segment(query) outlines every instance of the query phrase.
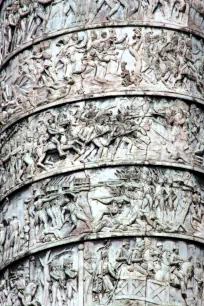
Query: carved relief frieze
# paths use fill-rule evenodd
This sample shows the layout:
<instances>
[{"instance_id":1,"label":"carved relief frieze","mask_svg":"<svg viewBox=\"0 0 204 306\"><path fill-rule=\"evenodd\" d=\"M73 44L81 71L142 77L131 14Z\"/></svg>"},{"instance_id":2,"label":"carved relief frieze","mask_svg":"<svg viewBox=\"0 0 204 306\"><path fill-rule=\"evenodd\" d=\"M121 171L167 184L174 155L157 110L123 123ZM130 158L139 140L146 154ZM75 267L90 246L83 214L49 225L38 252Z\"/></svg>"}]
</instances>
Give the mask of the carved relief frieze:
<instances>
[{"instance_id":1,"label":"carved relief frieze","mask_svg":"<svg viewBox=\"0 0 204 306\"><path fill-rule=\"evenodd\" d=\"M94 305L125 306L129 305L136 306L164 305L169 306L173 305L180 306L186 305L191 306L203 306L203 259L204 253L202 247L187 243L169 240L134 237L130 239L106 240L94 242L86 242L82 245L75 245L40 253L8 268L2 273L0 283L0 305L36 305L51 305L55 306L62 305L77 306Z\"/></svg>"},{"instance_id":2,"label":"carved relief frieze","mask_svg":"<svg viewBox=\"0 0 204 306\"><path fill-rule=\"evenodd\" d=\"M40 175L66 168L70 171L76 169L98 166L104 163L111 165L115 162L120 164L124 162L151 163L167 163L184 167L191 166L203 170L203 159L204 149L203 140L204 134L203 118L204 114L202 108L178 99L172 99L153 97L115 97L117 98L101 99L72 103L49 109L24 119L8 129L1 136L1 148L0 152L1 170L1 194L9 192L14 188L36 178Z\"/></svg>"},{"instance_id":3,"label":"carved relief frieze","mask_svg":"<svg viewBox=\"0 0 204 306\"><path fill-rule=\"evenodd\" d=\"M189 22L189 26L193 29L199 30L202 31L204 30L204 4L202 0L192 0L191 2L190 9Z\"/></svg>"},{"instance_id":4,"label":"carved relief frieze","mask_svg":"<svg viewBox=\"0 0 204 306\"><path fill-rule=\"evenodd\" d=\"M34 184L25 190L19 191L14 195L6 199L1 207L0 213L1 245L1 261L4 265L30 251L39 248L47 248L65 241L77 241L89 238L118 236L139 234L144 235L175 236L202 242L204 231L204 184L202 179L188 172L161 168L133 167L122 167L82 171L71 175L57 176Z\"/></svg>"},{"instance_id":5,"label":"carved relief frieze","mask_svg":"<svg viewBox=\"0 0 204 306\"><path fill-rule=\"evenodd\" d=\"M53 251L48 251L37 256L30 256L30 258L10 267L1 274L2 275L0 283L0 306L11 305L30 305L37 306L44 305L63 306L66 300L66 305L84 305L78 303L80 302L79 291L79 285L83 285L83 279L79 279L79 275L78 267L83 265L83 250L78 253L76 247L63 249Z\"/></svg>"},{"instance_id":6,"label":"carved relief frieze","mask_svg":"<svg viewBox=\"0 0 204 306\"><path fill-rule=\"evenodd\" d=\"M120 305L124 306L129 305L139 306L160 305L175 305L179 306L184 305L203 305L203 261L202 263L203 250L193 245L167 240L161 240L146 238L135 238L116 241L106 241L102 243L85 243L84 254L85 259L84 264L86 276L84 295L84 305Z\"/></svg>"},{"instance_id":7,"label":"carved relief frieze","mask_svg":"<svg viewBox=\"0 0 204 306\"><path fill-rule=\"evenodd\" d=\"M148 25L161 24L163 26L187 29L188 26L193 29L201 33L203 29L204 8L202 0L174 0L170 1L160 0L92 0L37 0L33 1L29 0L20 0L6 3L1 13L1 21L0 25L1 37L1 50L0 55L2 60L11 53L28 42L32 43L32 41L38 38L42 38L48 34L55 33L59 31L77 28L83 28L96 26L102 24L109 25L111 24L118 25L122 23L139 25L143 24Z\"/></svg>"},{"instance_id":8,"label":"carved relief frieze","mask_svg":"<svg viewBox=\"0 0 204 306\"><path fill-rule=\"evenodd\" d=\"M23 52L14 58L1 74L0 103L1 114L0 123L4 125L24 114L51 103L64 102L71 99L81 99L85 96L120 93L135 92L139 94L150 93L179 96L188 99L194 98L203 104L203 95L204 83L203 79L204 59L204 42L195 37L173 31L148 28L108 28L101 30L92 30L63 36L42 42Z\"/></svg>"},{"instance_id":9,"label":"carved relief frieze","mask_svg":"<svg viewBox=\"0 0 204 306\"><path fill-rule=\"evenodd\" d=\"M0 306L200 306L204 306L204 73L204 0L0 0Z\"/></svg>"}]
</instances>

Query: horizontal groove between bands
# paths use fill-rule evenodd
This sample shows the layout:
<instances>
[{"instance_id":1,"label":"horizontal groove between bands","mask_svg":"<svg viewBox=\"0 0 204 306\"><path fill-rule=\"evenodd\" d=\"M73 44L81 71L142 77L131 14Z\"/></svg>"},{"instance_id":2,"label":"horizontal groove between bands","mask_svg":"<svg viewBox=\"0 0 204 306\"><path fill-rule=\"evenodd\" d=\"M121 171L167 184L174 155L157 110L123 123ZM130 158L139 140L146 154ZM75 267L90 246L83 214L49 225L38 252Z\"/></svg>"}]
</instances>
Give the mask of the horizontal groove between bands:
<instances>
[{"instance_id":1,"label":"horizontal groove between bands","mask_svg":"<svg viewBox=\"0 0 204 306\"><path fill-rule=\"evenodd\" d=\"M130 161L129 159L126 161L124 160L120 162L120 160L112 162L94 162L82 163L82 167L71 167L73 168L58 167L57 171L54 171L46 172L41 175L37 176L33 179L26 181L22 184L20 184L16 187L13 188L10 192L4 193L4 194L0 199L0 206L3 201L17 191L27 186L32 184L43 180L49 178L63 174L67 173L71 174L72 173L76 173L80 171L85 171L90 169L109 168L117 166L150 166L148 167L156 166L168 168L173 168L177 169L191 171L200 174L204 174L204 170L200 168L191 166L192 165L184 165L177 163L164 162L154 161L148 160L150 161L133 161L135 160Z\"/></svg>"},{"instance_id":2,"label":"horizontal groove between bands","mask_svg":"<svg viewBox=\"0 0 204 306\"><path fill-rule=\"evenodd\" d=\"M196 103L196 104L204 106L204 99L198 98L194 96L186 95L173 92L169 91L159 91L137 90L129 89L126 91L124 90L120 92L102 92L99 94L91 94L79 96L73 96L68 99L62 100L57 102L49 103L45 105L41 106L30 111L22 114L12 120L7 124L0 129L0 133L4 132L9 128L14 125L21 120L31 116L42 111L59 106L66 104L71 104L79 102L83 102L88 100L99 99L118 97L130 96L141 96L164 97L176 99L182 99L189 102L189 104L192 103Z\"/></svg>"},{"instance_id":3,"label":"horizontal groove between bands","mask_svg":"<svg viewBox=\"0 0 204 306\"><path fill-rule=\"evenodd\" d=\"M122 232L120 233L116 232L97 234L92 234L88 235L86 234L82 234L76 237L63 239L59 241L52 243L53 242L40 245L37 247L30 248L23 254L17 256L12 260L9 261L1 266L0 267L0 271L4 270L6 268L10 265L20 260L25 259L30 256L48 250L56 248L60 246L67 245L78 244L90 241L94 241L100 239L100 240L107 239L125 238L132 237L146 237L150 238L155 237L164 239L166 238L171 239L171 238L179 240L186 241L194 242L195 244L204 245L204 239L199 238L186 235L167 233L144 232L142 232L138 233L138 231L136 232Z\"/></svg>"}]
</instances>

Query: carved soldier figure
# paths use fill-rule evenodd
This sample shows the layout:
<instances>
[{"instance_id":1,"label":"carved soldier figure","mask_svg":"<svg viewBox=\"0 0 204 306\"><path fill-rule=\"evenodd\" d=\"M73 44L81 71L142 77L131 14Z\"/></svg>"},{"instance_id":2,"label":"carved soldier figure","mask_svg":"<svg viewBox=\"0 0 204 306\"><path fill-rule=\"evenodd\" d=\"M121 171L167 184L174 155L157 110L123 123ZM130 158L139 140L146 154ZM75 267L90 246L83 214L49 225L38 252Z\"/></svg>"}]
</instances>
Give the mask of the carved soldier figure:
<instances>
[{"instance_id":1,"label":"carved soldier figure","mask_svg":"<svg viewBox=\"0 0 204 306\"><path fill-rule=\"evenodd\" d=\"M144 209L148 208L148 211L151 211L155 197L155 187L153 181L153 180L151 177L147 179L147 182L148 186L144 186L144 198L142 206L142 209Z\"/></svg>"},{"instance_id":2,"label":"carved soldier figure","mask_svg":"<svg viewBox=\"0 0 204 306\"><path fill-rule=\"evenodd\" d=\"M156 204L153 204L151 210L145 213L144 212L144 217L149 225L151 226L153 230L162 231L162 230L167 231L169 230L169 225L168 228L164 222L165 221L160 220L160 219L157 215L157 211L155 205ZM172 229L173 231L175 230L173 229Z\"/></svg>"},{"instance_id":3,"label":"carved soldier figure","mask_svg":"<svg viewBox=\"0 0 204 306\"><path fill-rule=\"evenodd\" d=\"M44 33L46 28L47 22L46 10L45 6L52 3L53 0L36 0L32 5L32 11L31 16L28 27L28 31L30 31L29 37L32 38L35 36L39 28L42 26L42 32ZM33 25L34 23L34 27Z\"/></svg>"},{"instance_id":4,"label":"carved soldier figure","mask_svg":"<svg viewBox=\"0 0 204 306\"><path fill-rule=\"evenodd\" d=\"M144 257L145 247L145 243L143 239L137 238L135 243L135 247L133 250L132 254L131 261L134 265L134 269L135 271L147 276L148 275L148 271L147 270L148 266L146 262L145 261Z\"/></svg>"},{"instance_id":5,"label":"carved soldier figure","mask_svg":"<svg viewBox=\"0 0 204 306\"><path fill-rule=\"evenodd\" d=\"M77 292L77 277L78 273L73 267L73 258L69 258L64 261L64 271L66 279L65 281L66 283L66 296L68 300L68 306L74 306L74 300L75 292Z\"/></svg>"},{"instance_id":6,"label":"carved soldier figure","mask_svg":"<svg viewBox=\"0 0 204 306\"><path fill-rule=\"evenodd\" d=\"M117 278L112 266L109 261L108 251L110 250L106 247L106 246L101 249L100 258L100 259L97 272L97 277L95 280L94 285L93 292L99 295L99 300L102 301L104 297L109 298L112 293L113 295L114 287L114 282Z\"/></svg>"},{"instance_id":7,"label":"carved soldier figure","mask_svg":"<svg viewBox=\"0 0 204 306\"><path fill-rule=\"evenodd\" d=\"M8 293L6 286L7 287L6 281L4 278L2 281L1 279L0 286L0 304L1 306L6 305Z\"/></svg>"},{"instance_id":8,"label":"carved soldier figure","mask_svg":"<svg viewBox=\"0 0 204 306\"><path fill-rule=\"evenodd\" d=\"M5 55L9 55L8 54L11 48L11 45L13 41L14 37L14 33L16 29L16 27L19 22L20 16L18 11L19 7L19 2L15 0L12 6L7 8L8 12L8 20L7 29L5 29L5 31L7 30L8 32L8 37L6 37L4 38L7 39L6 47L5 51ZM7 34L5 35L7 36Z\"/></svg>"},{"instance_id":9,"label":"carved soldier figure","mask_svg":"<svg viewBox=\"0 0 204 306\"><path fill-rule=\"evenodd\" d=\"M28 20L28 17L31 13L31 7L29 2L27 1L29 0L20 0L19 7L19 11L20 19L18 27L19 28L17 38L17 43L16 41L17 46L18 46L25 41L26 35L27 34L26 29L27 24Z\"/></svg>"},{"instance_id":10,"label":"carved soldier figure","mask_svg":"<svg viewBox=\"0 0 204 306\"><path fill-rule=\"evenodd\" d=\"M63 223L63 216L61 211L61 207L62 208L59 194L58 193L57 195L55 190L52 190L55 192L48 192L48 189L47 191L47 195L44 199L45 202L44 207L51 221L53 227L60 229Z\"/></svg>"},{"instance_id":11,"label":"carved soldier figure","mask_svg":"<svg viewBox=\"0 0 204 306\"><path fill-rule=\"evenodd\" d=\"M23 158L23 162L25 163L27 170L27 178L32 178L34 175L35 167L35 163L33 155L33 145L32 138L33 138L31 133L28 133L27 136L27 142L25 146L25 149Z\"/></svg>"},{"instance_id":12,"label":"carved soldier figure","mask_svg":"<svg viewBox=\"0 0 204 306\"><path fill-rule=\"evenodd\" d=\"M45 213L44 203L45 203L50 200L48 199L45 200L44 197L43 193L39 190L35 190L34 198L34 202L33 204L36 210L34 216L31 216L35 218L36 233L36 237L39 237L39 234L42 230L42 225L45 230L47 230L48 226L48 220L46 212Z\"/></svg>"},{"instance_id":13,"label":"carved soldier figure","mask_svg":"<svg viewBox=\"0 0 204 306\"><path fill-rule=\"evenodd\" d=\"M133 31L134 33L132 39L132 41L129 45L129 50L131 54L134 58L136 62L135 65L136 63L137 71L135 72L139 73L141 70L141 64L142 66L141 60L142 62L141 49L143 43L142 34L142 33L141 29L134 29Z\"/></svg>"},{"instance_id":14,"label":"carved soldier figure","mask_svg":"<svg viewBox=\"0 0 204 306\"><path fill-rule=\"evenodd\" d=\"M69 231L70 234L77 226L79 220L84 221L87 226L89 229L90 231L91 227L90 221L88 218L85 214L80 208L79 210L79 205L77 202L76 198L71 198L69 202L65 209L69 214L71 223L71 227Z\"/></svg>"},{"instance_id":15,"label":"carved soldier figure","mask_svg":"<svg viewBox=\"0 0 204 306\"><path fill-rule=\"evenodd\" d=\"M174 0L172 4L171 14L171 18L173 15L175 10L176 12L176 18L180 18L180 23L182 20L183 16L187 10L189 5L189 0Z\"/></svg>"},{"instance_id":16,"label":"carved soldier figure","mask_svg":"<svg viewBox=\"0 0 204 306\"><path fill-rule=\"evenodd\" d=\"M63 271L63 267L57 261L57 259L56 259L51 263L51 267L50 276L52 280L52 288L51 292L52 296L52 306L63 306L63 300L62 291L64 287L65 276L65 272Z\"/></svg>"},{"instance_id":17,"label":"carved soldier figure","mask_svg":"<svg viewBox=\"0 0 204 306\"><path fill-rule=\"evenodd\" d=\"M160 8L163 16L165 17L165 0L152 0L152 13L153 15L156 11L156 10Z\"/></svg>"},{"instance_id":18,"label":"carved soldier figure","mask_svg":"<svg viewBox=\"0 0 204 306\"><path fill-rule=\"evenodd\" d=\"M160 182L160 185L157 186L157 190L155 196L155 206L158 210L159 208L162 213L163 210L163 214L166 210L167 212L167 206L169 195L166 188L165 183L166 182L162 179Z\"/></svg>"},{"instance_id":19,"label":"carved soldier figure","mask_svg":"<svg viewBox=\"0 0 204 306\"><path fill-rule=\"evenodd\" d=\"M12 258L17 255L17 251L19 250L19 241L20 223L18 219L17 220L17 215L13 215L13 220L11 220L10 225L10 256L8 257Z\"/></svg>"},{"instance_id":20,"label":"carved soldier figure","mask_svg":"<svg viewBox=\"0 0 204 306\"><path fill-rule=\"evenodd\" d=\"M25 224L22 228L19 237L20 235L19 250L17 251L21 252L25 252L28 249L29 245L29 240L30 236L29 238L30 226L30 222L25 220Z\"/></svg>"},{"instance_id":21,"label":"carved soldier figure","mask_svg":"<svg viewBox=\"0 0 204 306\"><path fill-rule=\"evenodd\" d=\"M4 249L4 245L6 237L6 232L5 228L3 224L0 224L0 258L1 262L3 259Z\"/></svg>"},{"instance_id":22,"label":"carved soldier figure","mask_svg":"<svg viewBox=\"0 0 204 306\"><path fill-rule=\"evenodd\" d=\"M66 46L66 59L67 67L69 64L69 69L66 70L67 76L72 77L73 79L74 76L79 74L80 75L83 71L84 73L83 61L83 57L82 60L82 64L78 65L78 63L76 59L81 56L80 54L82 53L86 54L87 41L87 37L80 35L77 33L73 33L69 38L69 40Z\"/></svg>"},{"instance_id":23,"label":"carved soldier figure","mask_svg":"<svg viewBox=\"0 0 204 306\"><path fill-rule=\"evenodd\" d=\"M152 246L151 246L145 251L144 258L146 262L148 268L148 272L150 275L154 275L161 267L161 262L163 251L163 243L161 242L157 242L157 248L155 248Z\"/></svg>"},{"instance_id":24,"label":"carved soldier figure","mask_svg":"<svg viewBox=\"0 0 204 306\"><path fill-rule=\"evenodd\" d=\"M130 11L129 9L128 16L130 19L134 14L138 13L139 14L141 10L141 7L145 4L143 3L147 1L148 2L147 6L149 3L148 1L150 0L136 0L135 2L134 0L134 5L132 9Z\"/></svg>"},{"instance_id":25,"label":"carved soldier figure","mask_svg":"<svg viewBox=\"0 0 204 306\"><path fill-rule=\"evenodd\" d=\"M32 56L32 59L40 60L40 59L42 60L42 64L39 69L39 74L36 80L36 85L38 85L41 80L42 80L44 84L47 84L51 80L55 82L56 80L56 75L54 71L52 59L52 52L50 48L51 46L51 41L46 41L41 44L41 53Z\"/></svg>"},{"instance_id":26,"label":"carved soldier figure","mask_svg":"<svg viewBox=\"0 0 204 306\"><path fill-rule=\"evenodd\" d=\"M111 19L113 15L117 13L120 8L120 6L122 6L125 12L124 15L124 19L126 19L127 15L128 8L128 4L126 0L97 0L97 11L95 15L99 12L104 4L106 4L109 8L110 10L107 16L107 19Z\"/></svg>"},{"instance_id":27,"label":"carved soldier figure","mask_svg":"<svg viewBox=\"0 0 204 306\"><path fill-rule=\"evenodd\" d=\"M17 292L21 292L25 289L26 285L25 272L23 268L24 268L24 267L20 265L17 270L16 274L12 277L11 275L10 280L10 285L12 289L16 289Z\"/></svg>"},{"instance_id":28,"label":"carved soldier figure","mask_svg":"<svg viewBox=\"0 0 204 306\"><path fill-rule=\"evenodd\" d=\"M200 305L199 302L200 304L200 299L202 299L203 295L203 286L204 282L203 271L203 267L200 261L198 259L196 262L196 266L194 270L194 276L196 283L195 291L195 295L197 298L197 300L198 306Z\"/></svg>"},{"instance_id":29,"label":"carved soldier figure","mask_svg":"<svg viewBox=\"0 0 204 306\"><path fill-rule=\"evenodd\" d=\"M67 2L66 0L64 5L63 3L63 15L67 18L68 18L70 13L72 13L74 16L75 19L78 13L79 7L77 7L76 0L72 1L68 0ZM65 27L66 25L66 20L65 22Z\"/></svg>"},{"instance_id":30,"label":"carved soldier figure","mask_svg":"<svg viewBox=\"0 0 204 306\"><path fill-rule=\"evenodd\" d=\"M185 53L183 50L183 54L181 59L180 68L178 76L175 80L174 83L174 87L178 81L179 82L183 81L184 85L186 84L186 81L194 81L198 89L202 94L203 90L203 84L201 79L194 64L195 63L195 59L193 57L192 41L191 39L187 39L185 42ZM188 90L188 88L186 85L186 89Z\"/></svg>"},{"instance_id":31,"label":"carved soldier figure","mask_svg":"<svg viewBox=\"0 0 204 306\"><path fill-rule=\"evenodd\" d=\"M7 217L6 226L6 234L4 246L4 261L8 260L10 257L10 241L11 233L10 224L12 219L9 217L8 219Z\"/></svg>"},{"instance_id":32,"label":"carved soldier figure","mask_svg":"<svg viewBox=\"0 0 204 306\"><path fill-rule=\"evenodd\" d=\"M41 305L37 300L35 296L36 294L38 285L37 284L35 281L30 281L27 277L26 281L26 285L24 290L23 291L22 293L21 290L18 294L19 297L22 302L23 306L29 306L27 305L37 306Z\"/></svg>"},{"instance_id":33,"label":"carved soldier figure","mask_svg":"<svg viewBox=\"0 0 204 306\"><path fill-rule=\"evenodd\" d=\"M64 38L59 40L56 44L57 47L60 47L60 49L57 55L57 61L55 65L56 67L56 72L60 73L59 72L59 70L63 69L63 73L66 77L68 61L67 58L67 50L70 39L70 36L67 37L69 38Z\"/></svg>"},{"instance_id":34,"label":"carved soldier figure","mask_svg":"<svg viewBox=\"0 0 204 306\"><path fill-rule=\"evenodd\" d=\"M175 286L178 281L179 283L181 288L181 292L184 298L185 296L186 298L186 291L187 279L182 270L181 269L181 264L185 261L179 255L179 247L175 244L173 248L173 252L171 255L170 263L171 267L170 274L171 272L171 281Z\"/></svg>"},{"instance_id":35,"label":"carved soldier figure","mask_svg":"<svg viewBox=\"0 0 204 306\"><path fill-rule=\"evenodd\" d=\"M102 220L104 215L111 215L113 219L113 217L118 214L118 213L124 205L125 205L130 203L130 199L129 199L128 199L125 195L121 196L110 198L103 199L97 198L91 198L94 199L105 205L108 205L108 207L105 207L100 213L99 211L94 221L95 224L97 224Z\"/></svg>"},{"instance_id":36,"label":"carved soldier figure","mask_svg":"<svg viewBox=\"0 0 204 306\"><path fill-rule=\"evenodd\" d=\"M118 270L121 265L124 264L128 264L128 266L131 262L132 254L132 250L130 248L130 242L128 241L124 241L122 246L118 252L116 258L116 262L117 260L116 268L114 269Z\"/></svg>"},{"instance_id":37,"label":"carved soldier figure","mask_svg":"<svg viewBox=\"0 0 204 306\"><path fill-rule=\"evenodd\" d=\"M56 145L56 147L60 156L64 156L67 154L62 150L61 146L62 146L61 142L61 138L64 133L64 129L58 126L56 121L55 121L54 117L48 120L48 126L47 131L49 135L49 141L55 145Z\"/></svg>"},{"instance_id":38,"label":"carved soldier figure","mask_svg":"<svg viewBox=\"0 0 204 306\"><path fill-rule=\"evenodd\" d=\"M22 182L22 178L24 171L22 156L23 156L23 151L24 147L23 146L20 138L18 139L17 140L17 144L15 149L12 153L12 157L15 167L15 172L17 177L16 178L17 182L20 183Z\"/></svg>"}]
</instances>

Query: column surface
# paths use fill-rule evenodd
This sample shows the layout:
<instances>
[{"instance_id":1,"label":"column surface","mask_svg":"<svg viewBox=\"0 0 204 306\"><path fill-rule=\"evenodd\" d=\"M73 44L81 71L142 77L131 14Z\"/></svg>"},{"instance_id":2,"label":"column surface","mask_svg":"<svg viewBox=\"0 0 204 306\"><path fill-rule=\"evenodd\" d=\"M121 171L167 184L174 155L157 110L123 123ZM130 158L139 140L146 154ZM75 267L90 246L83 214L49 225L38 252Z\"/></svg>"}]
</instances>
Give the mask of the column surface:
<instances>
[{"instance_id":1,"label":"column surface","mask_svg":"<svg viewBox=\"0 0 204 306\"><path fill-rule=\"evenodd\" d=\"M204 40L204 4L201 0L0 0L0 306L148 306L204 306Z\"/></svg>"}]
</instances>

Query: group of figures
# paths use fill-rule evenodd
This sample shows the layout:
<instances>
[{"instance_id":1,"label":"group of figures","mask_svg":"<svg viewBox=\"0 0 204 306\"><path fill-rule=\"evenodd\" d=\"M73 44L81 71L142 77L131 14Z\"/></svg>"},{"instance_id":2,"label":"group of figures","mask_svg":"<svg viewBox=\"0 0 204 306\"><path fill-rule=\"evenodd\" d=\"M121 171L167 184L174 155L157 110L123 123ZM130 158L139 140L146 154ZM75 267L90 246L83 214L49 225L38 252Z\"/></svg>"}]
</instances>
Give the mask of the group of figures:
<instances>
[{"instance_id":1,"label":"group of figures","mask_svg":"<svg viewBox=\"0 0 204 306\"><path fill-rule=\"evenodd\" d=\"M176 233L183 237L202 241L204 232L204 188L203 180L187 172L172 170L166 170L162 168L128 167L96 170L89 170L68 176L55 177L35 184L28 191L20 191L15 195L5 200L0 213L0 251L1 263L4 265L41 245L51 245L57 241L68 239L82 239L88 235L96 235L100 233L108 237L115 233L121 236L128 233L155 234L167 235Z\"/></svg>"},{"instance_id":2,"label":"group of figures","mask_svg":"<svg viewBox=\"0 0 204 306\"><path fill-rule=\"evenodd\" d=\"M204 306L204 195L204 180L201 175L204 171L204 0L32 0L0 0L0 243L0 306Z\"/></svg>"},{"instance_id":3,"label":"group of figures","mask_svg":"<svg viewBox=\"0 0 204 306\"><path fill-rule=\"evenodd\" d=\"M0 305L3 306L7 305L10 306L26 306L30 305L35 306L41 306L45 305L50 306L62 306L66 305L71 306L76 306L80 305L78 302L78 272L73 265L78 266L78 262L74 261L74 254L77 258L76 250L74 251L70 248L56 252L46 251L48 252L36 258L32 255L29 260L24 260L21 264L15 265L15 267L5 270L0 281Z\"/></svg>"},{"instance_id":4,"label":"group of figures","mask_svg":"<svg viewBox=\"0 0 204 306\"><path fill-rule=\"evenodd\" d=\"M146 28L129 28L108 28L101 30L94 30L66 35L52 40L47 40L33 46L32 50L25 51L15 57L1 73L0 104L1 115L0 124L4 125L21 115L32 111L36 108L52 103L67 101L74 97L82 98L84 94L89 95L98 93L123 92L127 90L141 92L145 90L157 93L162 91L177 94L193 96L198 99L203 99L204 87L204 41L175 31Z\"/></svg>"},{"instance_id":5,"label":"group of figures","mask_svg":"<svg viewBox=\"0 0 204 306\"><path fill-rule=\"evenodd\" d=\"M15 126L11 127L1 134L0 167L0 191L2 195L11 191L15 187L33 179L41 174L59 169L80 169L87 165L99 165L104 162L111 164L116 161L119 163L136 160L141 163L145 161L169 162L184 165L196 166L203 169L204 165L204 114L202 109L194 104L190 105L184 101L178 99L174 100L165 98L143 97L119 97L93 101L79 102L64 105L38 113L18 122Z\"/></svg>"},{"instance_id":6,"label":"group of figures","mask_svg":"<svg viewBox=\"0 0 204 306\"><path fill-rule=\"evenodd\" d=\"M147 22L155 21L177 24L187 27L188 26L200 31L204 29L204 5L202 0L120 0L93 0L95 1L85 0L81 1L77 0L15 0L12 4L8 5L6 0L2 12L0 27L0 46L1 44L0 56L1 60L7 56L12 51L21 47L24 43L28 42L45 34L64 29L68 29L78 26L86 26L86 24L100 24L105 22L114 23L119 23L123 21L136 22L146 21Z\"/></svg>"},{"instance_id":7,"label":"group of figures","mask_svg":"<svg viewBox=\"0 0 204 306\"><path fill-rule=\"evenodd\" d=\"M50 306L81 306L85 305L134 306L167 305L186 306L203 306L204 282L203 274L204 270L203 265L204 254L202 249L192 244L188 243L137 237L123 240L106 240L99 242L86 242L78 247L70 246L41 253L12 266L5 270L0 281L0 305L29 306L27 305L41 306L45 305Z\"/></svg>"}]
</instances>

